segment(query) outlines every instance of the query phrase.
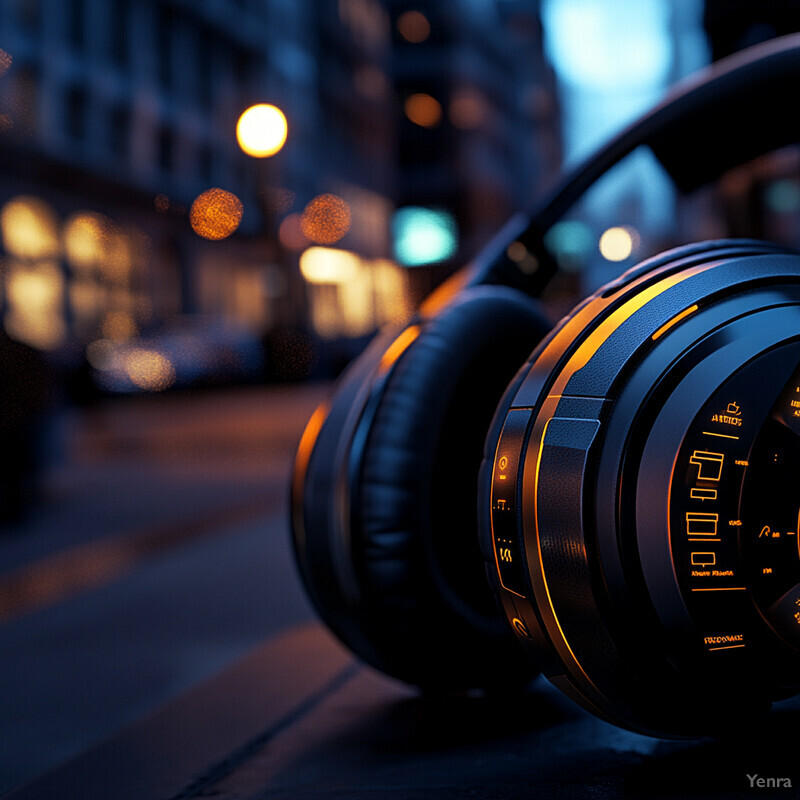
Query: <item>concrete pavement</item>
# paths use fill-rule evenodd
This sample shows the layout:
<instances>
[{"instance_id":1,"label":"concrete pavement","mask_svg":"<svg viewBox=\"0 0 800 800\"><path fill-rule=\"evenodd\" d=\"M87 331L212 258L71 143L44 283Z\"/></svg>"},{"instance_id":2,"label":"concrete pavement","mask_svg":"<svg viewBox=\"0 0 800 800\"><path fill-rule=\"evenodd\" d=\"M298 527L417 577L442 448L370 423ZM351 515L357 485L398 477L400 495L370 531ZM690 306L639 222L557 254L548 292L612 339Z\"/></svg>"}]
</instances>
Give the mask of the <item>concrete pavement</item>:
<instances>
[{"instance_id":1,"label":"concrete pavement","mask_svg":"<svg viewBox=\"0 0 800 800\"><path fill-rule=\"evenodd\" d=\"M17 565L0 575L0 595L12 576L43 574L47 594L31 579L27 594L0 625L0 784L17 800L183 800L212 796L229 800L394 798L515 800L519 798L690 800L796 796L798 698L782 703L769 715L719 741L663 741L620 730L589 715L541 680L527 694L424 696L357 663L313 617L294 573L286 529L285 487L294 440L321 392L317 386L276 395L269 391L175 398L151 405L115 406L103 423L87 418L71 450L71 467L59 474L66 491L30 523L28 536L5 541L0 553L15 553ZM753 789L749 774L792 780L793 789ZM74 565L97 564L94 577Z\"/></svg>"},{"instance_id":2,"label":"concrete pavement","mask_svg":"<svg viewBox=\"0 0 800 800\"><path fill-rule=\"evenodd\" d=\"M23 525L4 531L0 541L0 739L0 793L92 745L219 670L277 632L312 615L295 573L288 540L286 499L290 461L305 420L326 390L324 385L215 392L125 400L85 412L71 412L62 422L65 442L62 458L47 474L45 501Z\"/></svg>"}]
</instances>

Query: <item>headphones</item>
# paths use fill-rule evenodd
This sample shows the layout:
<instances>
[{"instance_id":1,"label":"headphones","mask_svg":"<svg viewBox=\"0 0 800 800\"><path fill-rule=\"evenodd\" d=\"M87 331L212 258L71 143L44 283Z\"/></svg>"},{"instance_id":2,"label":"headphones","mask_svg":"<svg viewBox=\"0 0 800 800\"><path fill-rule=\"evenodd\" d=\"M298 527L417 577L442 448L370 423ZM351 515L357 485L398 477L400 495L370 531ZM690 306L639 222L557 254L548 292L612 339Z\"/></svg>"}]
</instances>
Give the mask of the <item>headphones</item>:
<instances>
[{"instance_id":1,"label":"headphones","mask_svg":"<svg viewBox=\"0 0 800 800\"><path fill-rule=\"evenodd\" d=\"M615 724L654 736L691 736L717 733L800 691L800 258L777 245L743 239L688 244L649 259L597 291L552 328L536 300L556 269L543 236L608 169L640 145L649 147L682 191L692 190L757 156L800 139L800 119L788 104L800 76L800 35L753 47L702 72L580 166L531 214L513 219L477 259L427 298L407 327L379 335L341 377L331 400L316 409L299 443L292 486L292 528L297 561L308 593L325 622L358 656L386 673L427 690L514 689L542 673L583 707Z\"/></svg>"}]
</instances>

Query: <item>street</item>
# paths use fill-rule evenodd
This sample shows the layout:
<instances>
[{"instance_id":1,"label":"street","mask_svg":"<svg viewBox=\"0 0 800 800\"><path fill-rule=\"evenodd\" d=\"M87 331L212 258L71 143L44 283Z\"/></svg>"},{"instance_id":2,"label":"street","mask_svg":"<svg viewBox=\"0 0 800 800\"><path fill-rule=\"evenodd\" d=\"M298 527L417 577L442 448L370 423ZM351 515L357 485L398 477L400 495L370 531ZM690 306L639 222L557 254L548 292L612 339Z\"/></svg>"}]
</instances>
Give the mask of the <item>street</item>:
<instances>
[{"instance_id":1,"label":"street","mask_svg":"<svg viewBox=\"0 0 800 800\"><path fill-rule=\"evenodd\" d=\"M286 507L291 460L304 423L328 387L314 385L291 388L271 387L120 399L86 410L70 410L57 420L55 461L47 472L43 500L24 523L3 529L0 538L0 714L4 730L0 742L0 794L91 746L216 672L288 626L314 616L297 579L289 544Z\"/></svg>"}]
</instances>

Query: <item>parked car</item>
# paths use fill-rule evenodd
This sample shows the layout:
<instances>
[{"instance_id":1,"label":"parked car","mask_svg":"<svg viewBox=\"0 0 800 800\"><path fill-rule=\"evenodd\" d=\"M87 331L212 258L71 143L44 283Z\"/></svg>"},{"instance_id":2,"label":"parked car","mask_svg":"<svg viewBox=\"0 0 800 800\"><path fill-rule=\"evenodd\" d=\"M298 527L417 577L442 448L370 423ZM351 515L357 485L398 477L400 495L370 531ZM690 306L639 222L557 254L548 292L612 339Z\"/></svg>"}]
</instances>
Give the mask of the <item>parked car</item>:
<instances>
[{"instance_id":1,"label":"parked car","mask_svg":"<svg viewBox=\"0 0 800 800\"><path fill-rule=\"evenodd\" d=\"M191 316L181 318L156 334L121 342L103 339L93 342L87 349L87 358L91 366L94 383L102 390L114 393L156 392L176 388L254 380L264 374L264 356L259 337L241 324L224 318Z\"/></svg>"}]
</instances>

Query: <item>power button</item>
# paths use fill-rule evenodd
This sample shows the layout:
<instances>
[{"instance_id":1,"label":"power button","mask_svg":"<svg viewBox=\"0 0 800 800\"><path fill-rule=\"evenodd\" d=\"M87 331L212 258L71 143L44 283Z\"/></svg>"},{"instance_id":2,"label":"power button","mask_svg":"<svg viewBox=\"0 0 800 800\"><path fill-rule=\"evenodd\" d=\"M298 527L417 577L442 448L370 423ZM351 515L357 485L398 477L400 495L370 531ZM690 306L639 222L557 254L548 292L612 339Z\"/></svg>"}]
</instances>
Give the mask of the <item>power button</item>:
<instances>
[{"instance_id":1,"label":"power button","mask_svg":"<svg viewBox=\"0 0 800 800\"><path fill-rule=\"evenodd\" d=\"M495 560L502 588L520 597L525 597L525 587L518 531L519 497L518 486L519 462L531 411L524 409L516 409L509 412L500 437L494 460L492 476L491 505L492 535Z\"/></svg>"}]
</instances>

